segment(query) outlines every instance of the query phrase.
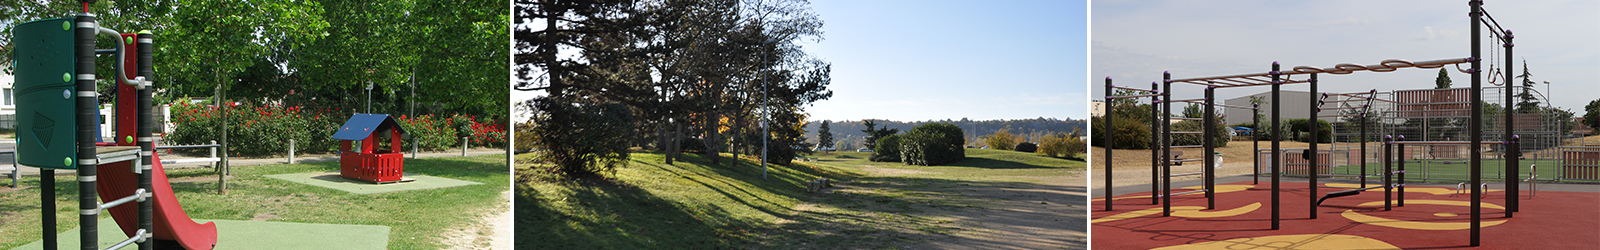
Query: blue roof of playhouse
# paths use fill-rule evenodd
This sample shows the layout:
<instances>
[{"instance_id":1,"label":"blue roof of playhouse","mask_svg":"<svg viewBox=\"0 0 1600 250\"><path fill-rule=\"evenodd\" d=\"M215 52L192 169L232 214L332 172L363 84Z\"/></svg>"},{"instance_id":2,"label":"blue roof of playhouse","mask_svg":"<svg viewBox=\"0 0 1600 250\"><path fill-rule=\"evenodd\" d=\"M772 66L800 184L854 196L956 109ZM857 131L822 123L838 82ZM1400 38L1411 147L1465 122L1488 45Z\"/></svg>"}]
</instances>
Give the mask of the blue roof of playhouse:
<instances>
[{"instance_id":1,"label":"blue roof of playhouse","mask_svg":"<svg viewBox=\"0 0 1600 250\"><path fill-rule=\"evenodd\" d=\"M354 115L331 137L338 140L364 140L378 130L378 128L386 123L391 127L397 130L402 134L406 133L399 125L397 121L388 115L384 114L367 114L359 113Z\"/></svg>"}]
</instances>

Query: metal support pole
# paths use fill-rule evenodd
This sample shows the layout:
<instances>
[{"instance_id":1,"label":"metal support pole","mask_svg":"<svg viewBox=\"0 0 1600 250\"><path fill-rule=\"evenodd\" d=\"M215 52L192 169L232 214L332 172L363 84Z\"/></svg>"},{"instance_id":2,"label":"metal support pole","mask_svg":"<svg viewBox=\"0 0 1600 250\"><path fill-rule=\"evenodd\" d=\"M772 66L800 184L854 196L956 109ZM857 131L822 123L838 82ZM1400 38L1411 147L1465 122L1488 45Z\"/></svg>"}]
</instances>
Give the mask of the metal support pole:
<instances>
[{"instance_id":1,"label":"metal support pole","mask_svg":"<svg viewBox=\"0 0 1600 250\"><path fill-rule=\"evenodd\" d=\"M1521 179L1519 174L1520 168L1520 155L1511 155L1509 150L1505 158L1505 163L1504 167L1507 174L1505 177L1507 190L1505 199L1508 206L1505 217L1511 218L1513 213L1519 210L1519 191L1518 183ZM1505 72L1507 91L1505 94L1507 108L1514 104L1513 95L1516 89L1512 84L1512 80L1514 75L1513 58L1513 51L1514 45L1512 42L1514 37L1511 30L1504 30L1504 45L1506 64ZM1505 113L1506 127L1504 134L1503 140L1508 140L1515 137L1515 120L1513 117L1512 109L1507 109Z\"/></svg>"},{"instance_id":2,"label":"metal support pole","mask_svg":"<svg viewBox=\"0 0 1600 250\"><path fill-rule=\"evenodd\" d=\"M1114 130L1112 124L1114 124L1114 115L1112 111L1114 107L1112 100L1108 98L1105 103L1104 122L1102 133L1106 160L1102 160L1104 167L1104 189L1105 211L1113 211L1113 179L1112 162L1108 159L1113 159L1113 142L1115 137L1112 134ZM1105 90L1105 95L1108 97L1113 95L1113 85L1111 77L1107 77L1104 84Z\"/></svg>"},{"instance_id":3,"label":"metal support pole","mask_svg":"<svg viewBox=\"0 0 1600 250\"><path fill-rule=\"evenodd\" d=\"M1308 215L1310 219L1316 219L1318 210L1317 199L1319 196L1317 188L1320 163L1319 159L1320 153L1318 146L1320 139L1318 132L1320 129L1320 118L1318 118L1320 109L1318 91L1318 74L1312 72L1309 79L1309 111L1308 124L1309 144L1309 148L1305 156L1309 157L1308 174L1308 186L1309 190L1308 201Z\"/></svg>"},{"instance_id":4,"label":"metal support pole","mask_svg":"<svg viewBox=\"0 0 1600 250\"><path fill-rule=\"evenodd\" d=\"M1214 92L1215 87L1211 86L1207 86L1205 90L1205 106L1203 122L1203 136L1202 140L1204 149L1203 156L1204 187L1207 198L1207 209L1215 209L1215 175L1216 167L1215 146L1214 139L1216 130Z\"/></svg>"},{"instance_id":5,"label":"metal support pole","mask_svg":"<svg viewBox=\"0 0 1600 250\"><path fill-rule=\"evenodd\" d=\"M1391 181L1393 173L1392 171L1391 164L1395 158L1393 152L1393 135L1387 135L1384 140L1382 156L1384 160L1383 170L1384 192L1384 211L1391 211L1392 207L1392 194L1393 186Z\"/></svg>"},{"instance_id":6,"label":"metal support pole","mask_svg":"<svg viewBox=\"0 0 1600 250\"><path fill-rule=\"evenodd\" d=\"M1405 197L1405 164L1407 160L1406 148L1406 144L1397 144L1397 162L1396 181L1398 185L1397 190L1398 201L1397 206L1402 207L1406 204L1404 203ZM1404 135L1400 135L1394 141L1403 141L1405 137Z\"/></svg>"},{"instance_id":7,"label":"metal support pole","mask_svg":"<svg viewBox=\"0 0 1600 250\"><path fill-rule=\"evenodd\" d=\"M97 199L96 183L98 160L96 156L95 140L99 135L95 128L98 114L95 69L95 37L98 25L94 14L82 13L76 17L75 33L76 37L75 54L77 59L74 79L76 83L76 105L77 159L67 159L77 163L77 178L79 185L80 233L81 249L92 250L97 249L99 205Z\"/></svg>"},{"instance_id":8,"label":"metal support pole","mask_svg":"<svg viewBox=\"0 0 1600 250\"><path fill-rule=\"evenodd\" d=\"M1278 230L1280 222L1280 199L1279 195L1280 187L1279 178L1281 171L1280 166L1281 162L1280 155L1280 137L1281 131L1276 131L1279 129L1280 109L1280 93L1281 83L1280 79L1281 75L1279 63L1275 61L1272 65L1272 69L1270 73L1272 81L1271 94L1271 104L1272 108L1271 112L1271 135L1272 139L1271 146L1271 182L1271 230Z\"/></svg>"},{"instance_id":9,"label":"metal support pole","mask_svg":"<svg viewBox=\"0 0 1600 250\"><path fill-rule=\"evenodd\" d=\"M1481 56L1481 19L1482 13L1481 0L1469 0L1472 38L1471 45L1471 63L1470 72L1472 80L1470 93L1471 113L1469 120L1469 134L1471 143L1469 152L1470 156L1469 178L1472 189L1469 208L1470 212L1470 246L1476 247L1480 245L1481 191L1479 187L1481 183L1481 157L1482 131L1482 93L1481 78L1479 77ZM1508 64L1506 68L1512 68ZM1508 88L1511 83L1507 82Z\"/></svg>"},{"instance_id":10,"label":"metal support pole","mask_svg":"<svg viewBox=\"0 0 1600 250\"><path fill-rule=\"evenodd\" d=\"M1159 193L1161 182L1158 175L1162 173L1159 167L1161 166L1160 162L1165 160L1166 157L1160 155L1160 129L1159 124L1160 120L1156 119L1161 111L1161 96L1151 96L1150 134L1151 138L1149 146L1151 153L1151 204L1158 204L1161 197L1157 197ZM1157 82L1151 82L1151 90L1161 90Z\"/></svg>"},{"instance_id":11,"label":"metal support pole","mask_svg":"<svg viewBox=\"0 0 1600 250\"><path fill-rule=\"evenodd\" d=\"M762 150L761 154L762 174L763 180L767 179L768 165L768 144L770 133L768 129L770 116L769 102L770 100L767 95L767 74L763 73L762 76L762 92L763 96L762 113ZM763 62L765 62L768 56L770 56L771 52L763 53ZM770 39L766 42L770 43L772 40Z\"/></svg>"},{"instance_id":12,"label":"metal support pole","mask_svg":"<svg viewBox=\"0 0 1600 250\"><path fill-rule=\"evenodd\" d=\"M1252 102L1252 125L1251 138L1253 150L1251 152L1252 156L1253 172L1252 178L1253 180L1253 184L1259 184L1260 166L1261 158L1259 154L1259 140L1256 139L1257 133L1261 133L1265 129L1261 129L1259 118L1259 103Z\"/></svg>"},{"instance_id":13,"label":"metal support pole","mask_svg":"<svg viewBox=\"0 0 1600 250\"><path fill-rule=\"evenodd\" d=\"M1361 161L1360 164L1360 173L1358 178L1360 179L1360 188L1366 188L1366 179L1367 175L1366 170L1368 160L1367 156L1366 131L1367 118L1365 115L1366 110L1364 110L1359 113L1360 117L1359 124L1360 124L1359 133L1359 138L1358 140L1360 144L1359 151Z\"/></svg>"},{"instance_id":14,"label":"metal support pole","mask_svg":"<svg viewBox=\"0 0 1600 250\"><path fill-rule=\"evenodd\" d=\"M1171 215L1171 169L1171 119L1171 90L1170 72L1163 72L1162 104L1161 121L1161 140L1159 144L1161 147L1163 156L1161 161L1162 171L1161 173L1163 217L1167 217Z\"/></svg>"},{"instance_id":15,"label":"metal support pole","mask_svg":"<svg viewBox=\"0 0 1600 250\"><path fill-rule=\"evenodd\" d=\"M1513 212L1516 212L1515 205L1517 201L1518 192L1516 180L1520 180L1520 176L1516 174L1515 170L1521 166L1516 162L1522 155L1519 136L1513 135L1505 146L1507 155L1506 159L1507 163L1506 168L1512 171L1506 178L1510 181L1507 185L1508 193L1508 197L1506 197L1508 204L1513 204L1513 206L1505 211L1505 217L1509 218L1513 217Z\"/></svg>"},{"instance_id":16,"label":"metal support pole","mask_svg":"<svg viewBox=\"0 0 1600 250\"><path fill-rule=\"evenodd\" d=\"M466 156L467 147L469 142L468 137L462 137L461 140L462 144L461 152L461 156Z\"/></svg>"},{"instance_id":17,"label":"metal support pole","mask_svg":"<svg viewBox=\"0 0 1600 250\"><path fill-rule=\"evenodd\" d=\"M152 180L154 173L154 159L155 149L153 131L155 120L152 113L153 86L139 86L138 97L138 122L137 126L138 142L141 148L139 159L134 167L140 168L139 175L138 188L145 191L138 203L138 229L135 236L140 250L152 250L154 245L153 236L153 205L154 201L152 192L153 188ZM153 34L147 31L137 33L137 71L139 76L144 77L146 81L153 78Z\"/></svg>"},{"instance_id":18,"label":"metal support pole","mask_svg":"<svg viewBox=\"0 0 1600 250\"><path fill-rule=\"evenodd\" d=\"M42 241L44 249L52 250L57 249L58 244L57 239L57 233L55 232L56 224L55 170L48 168L40 168L40 173L41 183L40 187L41 193L40 201L41 225L43 238Z\"/></svg>"}]
</instances>

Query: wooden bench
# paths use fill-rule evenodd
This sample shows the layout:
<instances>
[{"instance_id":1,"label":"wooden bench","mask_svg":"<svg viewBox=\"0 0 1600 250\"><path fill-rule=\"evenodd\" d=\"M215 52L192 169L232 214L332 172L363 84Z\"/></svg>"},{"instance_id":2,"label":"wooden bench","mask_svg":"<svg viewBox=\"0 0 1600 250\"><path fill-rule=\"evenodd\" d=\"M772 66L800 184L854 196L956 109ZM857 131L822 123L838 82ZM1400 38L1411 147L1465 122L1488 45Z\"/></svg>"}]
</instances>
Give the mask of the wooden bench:
<instances>
[{"instance_id":1,"label":"wooden bench","mask_svg":"<svg viewBox=\"0 0 1600 250\"><path fill-rule=\"evenodd\" d=\"M1172 151L1169 156L1170 160L1172 161L1172 165L1183 165L1183 162L1184 158L1182 157L1184 153L1183 151Z\"/></svg>"}]
</instances>

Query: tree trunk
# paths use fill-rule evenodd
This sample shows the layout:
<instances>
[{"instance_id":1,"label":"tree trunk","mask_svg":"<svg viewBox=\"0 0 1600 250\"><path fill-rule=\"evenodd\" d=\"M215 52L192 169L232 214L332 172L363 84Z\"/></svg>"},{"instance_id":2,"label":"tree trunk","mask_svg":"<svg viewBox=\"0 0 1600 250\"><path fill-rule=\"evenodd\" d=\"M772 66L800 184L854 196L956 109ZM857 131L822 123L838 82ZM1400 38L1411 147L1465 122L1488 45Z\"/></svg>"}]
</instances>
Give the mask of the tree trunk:
<instances>
[{"instance_id":1,"label":"tree trunk","mask_svg":"<svg viewBox=\"0 0 1600 250\"><path fill-rule=\"evenodd\" d=\"M668 158L669 163L674 160L677 160L681 161L682 146L683 124L682 119L673 119L673 131L670 146L672 149L669 153Z\"/></svg>"},{"instance_id":2,"label":"tree trunk","mask_svg":"<svg viewBox=\"0 0 1600 250\"><path fill-rule=\"evenodd\" d=\"M710 112L706 117L706 122L704 128L704 140L701 141L706 145L706 152L703 153L712 160L710 161L714 166L720 164L719 150L720 143L718 130L720 127L718 116L715 112Z\"/></svg>"}]
</instances>

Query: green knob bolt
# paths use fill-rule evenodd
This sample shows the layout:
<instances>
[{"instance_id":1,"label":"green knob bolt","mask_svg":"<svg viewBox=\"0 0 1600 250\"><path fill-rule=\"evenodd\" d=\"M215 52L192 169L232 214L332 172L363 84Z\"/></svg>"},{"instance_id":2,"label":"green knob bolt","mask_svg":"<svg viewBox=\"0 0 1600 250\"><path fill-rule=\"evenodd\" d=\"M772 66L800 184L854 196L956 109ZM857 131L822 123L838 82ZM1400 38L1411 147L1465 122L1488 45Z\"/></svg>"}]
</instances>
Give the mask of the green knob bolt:
<instances>
[{"instance_id":1,"label":"green knob bolt","mask_svg":"<svg viewBox=\"0 0 1600 250\"><path fill-rule=\"evenodd\" d=\"M66 73L63 73L63 82L70 82L72 78L72 76L70 72Z\"/></svg>"},{"instance_id":2,"label":"green knob bolt","mask_svg":"<svg viewBox=\"0 0 1600 250\"><path fill-rule=\"evenodd\" d=\"M63 30L70 30L72 21L64 21L63 23L62 21L62 26Z\"/></svg>"},{"instance_id":3,"label":"green knob bolt","mask_svg":"<svg viewBox=\"0 0 1600 250\"><path fill-rule=\"evenodd\" d=\"M129 136L125 136L125 139L126 143L133 143L134 140L133 137Z\"/></svg>"},{"instance_id":4,"label":"green knob bolt","mask_svg":"<svg viewBox=\"0 0 1600 250\"><path fill-rule=\"evenodd\" d=\"M73 161L70 157L66 157L65 159L64 157L64 166L70 167L71 165L72 167L72 161Z\"/></svg>"},{"instance_id":5,"label":"green knob bolt","mask_svg":"<svg viewBox=\"0 0 1600 250\"><path fill-rule=\"evenodd\" d=\"M127 44L133 44L134 42L133 37L124 37L126 45Z\"/></svg>"}]
</instances>

